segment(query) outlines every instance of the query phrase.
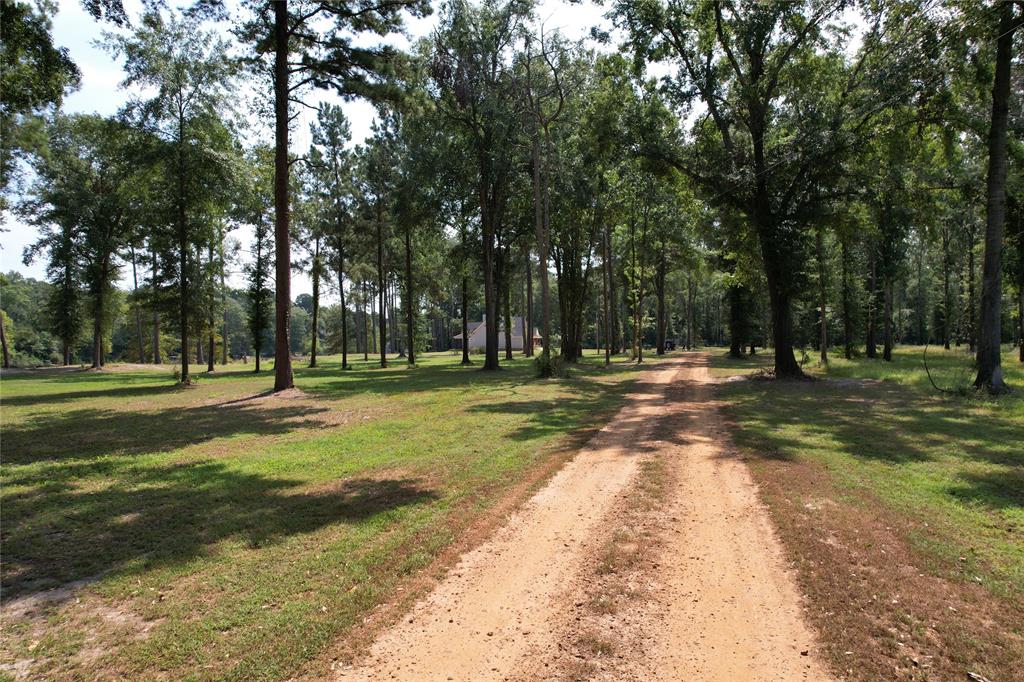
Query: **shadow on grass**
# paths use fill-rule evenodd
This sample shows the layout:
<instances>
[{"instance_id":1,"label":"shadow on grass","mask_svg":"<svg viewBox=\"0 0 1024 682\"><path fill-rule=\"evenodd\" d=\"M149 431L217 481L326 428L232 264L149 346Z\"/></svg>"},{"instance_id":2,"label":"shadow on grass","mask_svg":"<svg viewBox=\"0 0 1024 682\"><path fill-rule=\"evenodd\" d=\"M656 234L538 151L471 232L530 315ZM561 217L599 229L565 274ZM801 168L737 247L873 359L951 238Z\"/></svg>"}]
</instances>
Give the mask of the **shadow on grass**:
<instances>
[{"instance_id":1,"label":"shadow on grass","mask_svg":"<svg viewBox=\"0 0 1024 682\"><path fill-rule=\"evenodd\" d=\"M415 479L350 479L314 492L291 491L299 482L233 471L219 462L149 468L127 485L120 484L87 491L72 486L44 487L5 496L3 538L5 600L14 596L118 570L139 570L188 561L224 539L242 539L252 549L338 522L355 522L438 498L436 492L420 486Z\"/></svg>"},{"instance_id":2,"label":"shadow on grass","mask_svg":"<svg viewBox=\"0 0 1024 682\"><path fill-rule=\"evenodd\" d=\"M254 547L339 522L354 522L437 498L437 493L410 479L353 479L316 493L299 492L301 482L239 471L227 462L209 461L175 464L144 462L133 458L238 435L277 435L327 422L319 416L331 408L307 400L300 404L253 404L246 400L220 404L137 412L70 406L58 412L35 416L4 429L5 488L2 535L4 596L13 596L114 571L130 571L183 562L207 552L219 541L239 539ZM532 367L523 362L504 372L487 373L452 365L341 372L336 367L302 371L306 378L320 377L320 383L309 381L308 393L331 398L369 392L391 395L409 392L466 391L495 393L497 399L515 396L516 387L532 380ZM573 424L610 406L622 388L593 379L606 370L590 363L581 365L569 381L572 395L531 404L526 409L539 411L524 438L566 431L566 418ZM613 371L633 371L624 366Z\"/></svg>"},{"instance_id":3,"label":"shadow on grass","mask_svg":"<svg viewBox=\"0 0 1024 682\"><path fill-rule=\"evenodd\" d=\"M513 439L528 441L564 432L566 423L595 424L612 409L618 406L617 398L622 395L622 387L594 380L594 375L602 370L594 368L585 373L581 366L571 378L562 382L574 392L571 397L561 396L547 400L512 400L471 406L468 411L488 415L514 414L525 418L526 423L508 436ZM645 414L623 414L612 423L603 426L603 431L613 438L622 432L637 436L631 441L630 452L637 454L658 449L661 444L640 436L655 417ZM628 386L628 404L636 408L651 404L662 404L666 399L666 385L634 380ZM620 367L617 371L640 372L650 367L633 365L628 367ZM573 443L580 446L592 434L583 431ZM681 438L672 442L685 442L680 431L676 433Z\"/></svg>"},{"instance_id":4,"label":"shadow on grass","mask_svg":"<svg viewBox=\"0 0 1024 682\"><path fill-rule=\"evenodd\" d=\"M73 390L55 393L26 395L7 397L2 400L2 404L9 407L20 406L28 406L40 404L47 405L94 398L124 398L147 397L169 394L177 390L176 385L169 383L159 385L137 386L128 386L83 390Z\"/></svg>"},{"instance_id":5,"label":"shadow on grass","mask_svg":"<svg viewBox=\"0 0 1024 682\"><path fill-rule=\"evenodd\" d=\"M135 455L168 451L218 438L240 435L273 435L286 433L300 426L316 425L316 415L328 411L328 407L305 405L269 407L231 404L227 405L169 409L151 412L136 412L83 408L39 415L19 424L4 427L3 458L5 466L27 464L43 461L78 460L104 457L108 455ZM51 473L64 477L65 472L59 469Z\"/></svg>"},{"instance_id":6,"label":"shadow on grass","mask_svg":"<svg viewBox=\"0 0 1024 682\"><path fill-rule=\"evenodd\" d=\"M926 397L909 388L887 383L863 386L837 385L829 380L806 384L781 384L751 381L731 384L722 388L733 404L742 426L735 439L760 457L790 461L799 452L826 459L841 455L898 466L922 464L947 469L951 477L964 483L950 486L950 495L994 509L1023 507L1024 451L1020 447L1022 428L1014 420L995 414L980 414L964 403ZM979 460L1000 468L998 473L977 476L959 469ZM825 445L814 442L820 438Z\"/></svg>"},{"instance_id":7,"label":"shadow on grass","mask_svg":"<svg viewBox=\"0 0 1024 682\"><path fill-rule=\"evenodd\" d=\"M995 509L1024 509L1024 466L1007 471L980 473L969 472L960 474L958 483L948 488L951 495L961 500L970 501Z\"/></svg>"}]
</instances>

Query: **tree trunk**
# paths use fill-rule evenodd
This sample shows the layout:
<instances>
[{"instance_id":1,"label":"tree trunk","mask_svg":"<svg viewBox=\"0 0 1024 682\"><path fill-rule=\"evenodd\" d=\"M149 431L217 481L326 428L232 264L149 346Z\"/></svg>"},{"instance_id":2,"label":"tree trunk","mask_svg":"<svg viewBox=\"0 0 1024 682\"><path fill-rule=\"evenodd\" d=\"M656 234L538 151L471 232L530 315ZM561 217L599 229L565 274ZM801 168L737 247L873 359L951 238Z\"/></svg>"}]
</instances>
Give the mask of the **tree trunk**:
<instances>
[{"instance_id":1,"label":"tree trunk","mask_svg":"<svg viewBox=\"0 0 1024 682\"><path fill-rule=\"evenodd\" d=\"M134 245L130 245L130 254L132 267L133 283L133 291L136 333L137 339L138 360L141 364L146 362L141 315L141 309L138 298L138 281L136 255Z\"/></svg>"},{"instance_id":2,"label":"tree trunk","mask_svg":"<svg viewBox=\"0 0 1024 682\"><path fill-rule=\"evenodd\" d=\"M504 338L506 350L505 355L505 359L510 361L514 359L512 347L512 339L513 333L511 311L511 273L507 271L503 294L504 302L503 306L504 310Z\"/></svg>"},{"instance_id":3,"label":"tree trunk","mask_svg":"<svg viewBox=\"0 0 1024 682\"><path fill-rule=\"evenodd\" d=\"M1018 306L1018 331L1019 335L1018 354L1019 363L1024 363L1024 285L1018 285L1017 308Z\"/></svg>"},{"instance_id":4,"label":"tree trunk","mask_svg":"<svg viewBox=\"0 0 1024 682\"><path fill-rule=\"evenodd\" d=\"M207 371L209 373L215 371L215 347L214 302L215 298L213 281L214 275L213 267L214 253L214 246L212 240L208 245L208 260L210 283L208 306L208 338Z\"/></svg>"},{"instance_id":5,"label":"tree trunk","mask_svg":"<svg viewBox=\"0 0 1024 682\"><path fill-rule=\"evenodd\" d=\"M883 324L883 361L892 362L893 337L894 335L893 324L893 291L894 285L892 275L887 274L883 276L883 295L884 299Z\"/></svg>"},{"instance_id":6,"label":"tree trunk","mask_svg":"<svg viewBox=\"0 0 1024 682\"><path fill-rule=\"evenodd\" d=\"M378 198L377 203L376 229L377 253L378 305L380 367L387 368L387 352L386 347L387 339L386 290L383 256L383 224L382 207Z\"/></svg>"},{"instance_id":7,"label":"tree trunk","mask_svg":"<svg viewBox=\"0 0 1024 682\"><path fill-rule=\"evenodd\" d=\"M275 268L276 280L275 303L275 375L274 392L294 387L290 353L290 252L289 173L289 92L288 69L289 48L288 5L287 0L278 0L274 4L274 39L275 53L274 76L275 114L275 163L274 186L275 218Z\"/></svg>"},{"instance_id":8,"label":"tree trunk","mask_svg":"<svg viewBox=\"0 0 1024 682\"><path fill-rule=\"evenodd\" d=\"M381 313L376 309L379 302L378 294L375 290L369 304L369 317L368 321L370 326L370 337L371 347L374 353L378 353L381 346L378 345L378 322L382 317Z\"/></svg>"},{"instance_id":9,"label":"tree trunk","mask_svg":"<svg viewBox=\"0 0 1024 682\"><path fill-rule=\"evenodd\" d=\"M991 393L1000 393L1009 390L1004 381L1001 365L1001 285L1003 236L1006 212L1007 140L1013 39L1017 22L1014 12L1015 4L1010 2L999 3L1000 15L996 45L995 74L992 95L992 111L988 143L989 153L986 195L986 219L979 332L976 360L978 371L974 386L986 388Z\"/></svg>"},{"instance_id":10,"label":"tree trunk","mask_svg":"<svg viewBox=\"0 0 1024 682\"><path fill-rule=\"evenodd\" d=\"M178 201L177 230L179 257L179 321L181 338L180 379L181 384L189 384L189 305L188 258L189 254L187 229L185 169L184 154L184 140L183 136L184 120L183 112L179 109L178 150Z\"/></svg>"},{"instance_id":11,"label":"tree trunk","mask_svg":"<svg viewBox=\"0 0 1024 682\"><path fill-rule=\"evenodd\" d=\"M816 245L818 265L820 343L820 361L823 366L828 364L827 302L827 286L823 237L823 228L819 226L816 232Z\"/></svg>"},{"instance_id":12,"label":"tree trunk","mask_svg":"<svg viewBox=\"0 0 1024 682\"><path fill-rule=\"evenodd\" d=\"M743 332L746 312L743 303L743 288L737 284L732 284L727 290L729 300L730 318L729 322L730 330L730 344L729 357L736 358L742 358L745 339Z\"/></svg>"},{"instance_id":13,"label":"tree trunk","mask_svg":"<svg viewBox=\"0 0 1024 682\"><path fill-rule=\"evenodd\" d=\"M930 340L925 336L929 336L926 323L927 303L927 295L924 287L923 278L923 263L925 250L926 246L922 237L918 242L917 267L917 300L916 304L918 325L917 333L918 343L925 344Z\"/></svg>"},{"instance_id":14,"label":"tree trunk","mask_svg":"<svg viewBox=\"0 0 1024 682\"><path fill-rule=\"evenodd\" d=\"M364 280L362 283L363 330L363 347L364 361L368 361L370 341L370 329L372 325L372 320L368 311L368 293L366 283Z\"/></svg>"},{"instance_id":15,"label":"tree trunk","mask_svg":"<svg viewBox=\"0 0 1024 682\"><path fill-rule=\"evenodd\" d=\"M152 319L152 340L153 364L158 365L162 365L162 357L160 345L160 321L158 309L156 304L157 290L157 257L155 249L151 244L151 264L152 269L151 284L152 290L151 292L153 308Z\"/></svg>"},{"instance_id":16,"label":"tree trunk","mask_svg":"<svg viewBox=\"0 0 1024 682\"><path fill-rule=\"evenodd\" d=\"M548 277L548 234L545 216L545 202L541 166L540 141L539 131L533 136L532 147L533 177L534 193L535 225L538 253L537 273L541 289L541 322L542 354L545 364L549 364L551 347L550 328L550 297Z\"/></svg>"},{"instance_id":17,"label":"tree trunk","mask_svg":"<svg viewBox=\"0 0 1024 682\"><path fill-rule=\"evenodd\" d=\"M975 291L975 280L974 276L975 270L974 254L975 238L973 224L970 228L970 242L968 252L968 301L967 308L968 344L971 352L975 352L977 335L976 330Z\"/></svg>"},{"instance_id":18,"label":"tree trunk","mask_svg":"<svg viewBox=\"0 0 1024 682\"><path fill-rule=\"evenodd\" d=\"M612 269L610 239L610 229L607 221L602 231L603 256L602 269L602 277L604 304L605 332L605 364L609 365L612 352L612 347L614 336L614 324L611 312L611 305L614 294L611 287L613 274Z\"/></svg>"},{"instance_id":19,"label":"tree trunk","mask_svg":"<svg viewBox=\"0 0 1024 682\"><path fill-rule=\"evenodd\" d=\"M468 307L468 278L464 273L461 283L461 308L462 344L462 359L461 364L466 365L471 364L469 353Z\"/></svg>"},{"instance_id":20,"label":"tree trunk","mask_svg":"<svg viewBox=\"0 0 1024 682\"><path fill-rule=\"evenodd\" d=\"M795 358L793 346L792 315L792 296L789 283L790 276L783 266L782 255L777 253L778 245L768 242L774 237L768 236L769 231L763 228L759 230L762 253L770 300L773 340L775 353L774 362L775 377L779 379L788 379L803 378L804 374Z\"/></svg>"},{"instance_id":21,"label":"tree trunk","mask_svg":"<svg viewBox=\"0 0 1024 682\"><path fill-rule=\"evenodd\" d=\"M534 354L534 347L533 334L534 326L532 316L533 310L533 297L532 274L531 252L528 247L525 251L525 285L526 289L524 305L524 334L523 339L524 347L523 352L526 357L532 357Z\"/></svg>"},{"instance_id":22,"label":"tree trunk","mask_svg":"<svg viewBox=\"0 0 1024 682\"><path fill-rule=\"evenodd\" d=\"M104 305L103 288L101 285L95 294L93 328L93 350L92 367L97 369L101 367L103 363L102 330L102 321ZM185 354L187 358L187 348Z\"/></svg>"},{"instance_id":23,"label":"tree trunk","mask_svg":"<svg viewBox=\"0 0 1024 682\"><path fill-rule=\"evenodd\" d=\"M415 299L412 260L411 234L412 230L412 225L407 222L405 232L405 263L406 287L405 296L408 300L406 306L407 342L407 365L412 366L416 365L415 354Z\"/></svg>"},{"instance_id":24,"label":"tree trunk","mask_svg":"<svg viewBox=\"0 0 1024 682\"><path fill-rule=\"evenodd\" d=\"M2 347L3 365L3 369L10 369L10 355L5 332L2 313L0 315L0 347ZM66 351L65 351L65 358L70 354ZM65 364L69 364L67 361Z\"/></svg>"},{"instance_id":25,"label":"tree trunk","mask_svg":"<svg viewBox=\"0 0 1024 682\"><path fill-rule=\"evenodd\" d=\"M867 325L866 334L866 357L873 359L877 357L876 325L878 296L877 289L877 259L874 245L869 245L869 267Z\"/></svg>"},{"instance_id":26,"label":"tree trunk","mask_svg":"<svg viewBox=\"0 0 1024 682\"><path fill-rule=\"evenodd\" d=\"M349 369L347 358L348 350L347 308L344 286L344 250L339 246L338 263L338 271L339 293L341 309L341 339L342 369L345 370Z\"/></svg>"},{"instance_id":27,"label":"tree trunk","mask_svg":"<svg viewBox=\"0 0 1024 682\"><path fill-rule=\"evenodd\" d=\"M485 355L484 370L499 370L498 343L498 303L495 287L495 255L495 214L488 197L489 179L485 176L480 179L478 188L480 201L483 245L483 263L485 306Z\"/></svg>"},{"instance_id":28,"label":"tree trunk","mask_svg":"<svg viewBox=\"0 0 1024 682\"><path fill-rule=\"evenodd\" d=\"M942 232L943 276L943 346L945 350L950 350L950 318L952 311L952 305L950 289L950 246L951 236L948 228L944 228Z\"/></svg>"},{"instance_id":29,"label":"tree trunk","mask_svg":"<svg viewBox=\"0 0 1024 682\"><path fill-rule=\"evenodd\" d=\"M225 281L226 275L225 271L226 267L224 252L224 242L223 225L221 224L219 233L220 241L218 249L220 273L220 281L222 312L222 343L221 364L225 366L228 364L228 349L229 345L227 307L227 290Z\"/></svg>"},{"instance_id":30,"label":"tree trunk","mask_svg":"<svg viewBox=\"0 0 1024 682\"><path fill-rule=\"evenodd\" d=\"M849 278L849 261L850 257L847 239L841 239L842 300L844 356L847 360L852 359L853 355L852 301Z\"/></svg>"},{"instance_id":31,"label":"tree trunk","mask_svg":"<svg viewBox=\"0 0 1024 682\"><path fill-rule=\"evenodd\" d=\"M656 296L657 300L656 321L656 354L660 356L665 354L665 335L666 329L665 306L665 289L666 269L667 267L665 259L664 248L659 250L659 258L656 276Z\"/></svg>"},{"instance_id":32,"label":"tree trunk","mask_svg":"<svg viewBox=\"0 0 1024 682\"><path fill-rule=\"evenodd\" d=\"M311 331L311 349L309 367L314 369L317 365L317 349L319 322L320 284L321 273L320 250L320 237L314 238L314 251L311 269L312 279L312 308Z\"/></svg>"},{"instance_id":33,"label":"tree trunk","mask_svg":"<svg viewBox=\"0 0 1024 682\"><path fill-rule=\"evenodd\" d=\"M778 236L778 219L772 212L766 174L767 170L764 152L765 115L762 111L760 118L753 118L751 128L756 186L751 214L752 221L759 239L771 308L774 345L774 369L776 379L804 378L803 371L795 359L793 347L792 318L792 277L786 262L789 254L783 251Z\"/></svg>"}]
</instances>

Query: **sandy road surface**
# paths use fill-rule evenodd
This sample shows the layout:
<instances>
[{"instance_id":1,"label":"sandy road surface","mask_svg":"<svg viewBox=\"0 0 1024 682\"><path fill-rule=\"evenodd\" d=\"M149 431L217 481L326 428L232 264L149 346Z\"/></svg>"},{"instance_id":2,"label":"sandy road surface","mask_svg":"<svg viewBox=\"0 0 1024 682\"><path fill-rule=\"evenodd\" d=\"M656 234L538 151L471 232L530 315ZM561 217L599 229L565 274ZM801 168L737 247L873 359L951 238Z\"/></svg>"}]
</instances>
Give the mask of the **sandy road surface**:
<instances>
[{"instance_id":1,"label":"sandy road surface","mask_svg":"<svg viewBox=\"0 0 1024 682\"><path fill-rule=\"evenodd\" d=\"M337 671L342 680L523 680L576 677L582 668L566 664L581 654L572 652L572 632L589 619L619 640L618 652L606 663L585 669L588 676L606 679L685 680L765 680L828 679L813 653L814 637L801 618L799 596L783 561L782 552L744 464L721 445L726 430L712 401L703 356L688 353L683 359L657 365L645 373L623 409L487 542L465 555L440 585L396 626L382 634L357 666ZM621 517L642 460L663 457L670 484L663 507L653 511L658 560L644 566L642 579L652 587L645 598L612 615L580 615L580 607L600 583L593 566Z\"/></svg>"}]
</instances>

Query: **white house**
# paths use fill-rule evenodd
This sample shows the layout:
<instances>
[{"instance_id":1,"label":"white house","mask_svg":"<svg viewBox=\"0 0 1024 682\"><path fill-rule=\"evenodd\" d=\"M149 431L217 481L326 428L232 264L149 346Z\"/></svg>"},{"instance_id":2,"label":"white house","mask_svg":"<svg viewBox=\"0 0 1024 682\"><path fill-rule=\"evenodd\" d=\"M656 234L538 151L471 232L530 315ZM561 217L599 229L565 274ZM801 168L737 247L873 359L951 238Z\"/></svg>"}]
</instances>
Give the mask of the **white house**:
<instances>
[{"instance_id":1,"label":"white house","mask_svg":"<svg viewBox=\"0 0 1024 682\"><path fill-rule=\"evenodd\" d=\"M481 322L468 322L468 347L471 351L478 350L484 350L486 346L486 335L487 331L486 315ZM525 328L525 323L522 316L512 317L511 342L512 351L523 351L523 335ZM498 349L505 350L504 321L499 318ZM453 349L461 350L463 346L463 335L459 333L453 337ZM534 346L540 348L542 338L535 328L533 334Z\"/></svg>"}]
</instances>

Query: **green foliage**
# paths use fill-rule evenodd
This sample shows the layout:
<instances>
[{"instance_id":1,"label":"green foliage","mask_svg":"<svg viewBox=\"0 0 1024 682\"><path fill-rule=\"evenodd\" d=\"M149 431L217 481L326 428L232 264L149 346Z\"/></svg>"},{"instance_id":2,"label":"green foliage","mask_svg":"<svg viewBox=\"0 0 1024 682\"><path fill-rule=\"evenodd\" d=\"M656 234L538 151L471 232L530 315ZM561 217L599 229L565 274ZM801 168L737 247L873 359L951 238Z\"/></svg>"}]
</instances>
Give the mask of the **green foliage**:
<instances>
[{"instance_id":1,"label":"green foliage","mask_svg":"<svg viewBox=\"0 0 1024 682\"><path fill-rule=\"evenodd\" d=\"M45 147L46 136L43 130L47 112L58 107L67 92L80 85L80 73L65 49L53 46L50 16L56 9L49 1L33 4L22 0L1 0L0 5L0 97L0 212L7 209L7 196L11 183L21 180L20 163Z\"/></svg>"},{"instance_id":2,"label":"green foliage","mask_svg":"<svg viewBox=\"0 0 1024 682\"><path fill-rule=\"evenodd\" d=\"M533 361L534 370L537 377L542 379L551 378L567 378L570 374L569 370L570 364L560 355L540 353Z\"/></svg>"}]
</instances>

